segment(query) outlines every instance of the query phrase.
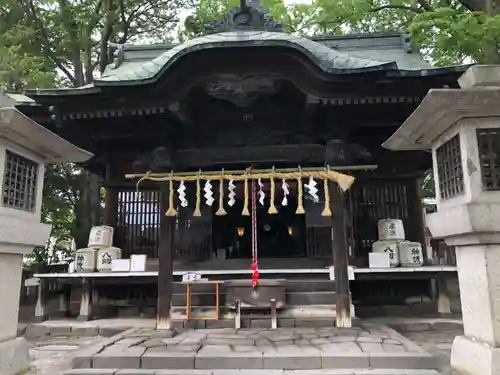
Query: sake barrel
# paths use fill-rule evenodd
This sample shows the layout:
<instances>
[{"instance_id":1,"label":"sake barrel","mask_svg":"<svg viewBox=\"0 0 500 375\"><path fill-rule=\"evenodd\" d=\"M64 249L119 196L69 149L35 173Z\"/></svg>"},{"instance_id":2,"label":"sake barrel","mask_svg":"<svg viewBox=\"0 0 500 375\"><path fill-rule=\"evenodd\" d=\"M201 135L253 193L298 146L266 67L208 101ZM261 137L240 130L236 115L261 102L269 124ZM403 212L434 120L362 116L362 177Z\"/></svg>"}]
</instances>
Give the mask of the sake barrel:
<instances>
[{"instance_id":1,"label":"sake barrel","mask_svg":"<svg viewBox=\"0 0 500 375\"><path fill-rule=\"evenodd\" d=\"M112 272L112 261L116 259L121 259L121 249L117 247L108 247L106 248L102 248L98 251L97 256L97 268L99 272Z\"/></svg>"},{"instance_id":2,"label":"sake barrel","mask_svg":"<svg viewBox=\"0 0 500 375\"><path fill-rule=\"evenodd\" d=\"M109 226L95 226L91 228L89 236L88 247L97 248L107 248L112 246L114 228Z\"/></svg>"},{"instance_id":3,"label":"sake barrel","mask_svg":"<svg viewBox=\"0 0 500 375\"><path fill-rule=\"evenodd\" d=\"M83 248L76 251L75 257L74 268L74 272L93 272L96 267L96 253L95 249L89 248Z\"/></svg>"},{"instance_id":4,"label":"sake barrel","mask_svg":"<svg viewBox=\"0 0 500 375\"><path fill-rule=\"evenodd\" d=\"M422 246L421 244L417 242L404 241L399 244L399 254L400 258L401 266L406 267L416 267L423 266L424 262Z\"/></svg>"},{"instance_id":5,"label":"sake barrel","mask_svg":"<svg viewBox=\"0 0 500 375\"><path fill-rule=\"evenodd\" d=\"M402 220L398 219L383 219L378 222L378 230L379 240L383 241L388 240L392 240L401 241L405 240L405 233L403 224Z\"/></svg>"},{"instance_id":6,"label":"sake barrel","mask_svg":"<svg viewBox=\"0 0 500 375\"><path fill-rule=\"evenodd\" d=\"M397 267L399 264L398 241L377 241L372 244L372 252L377 253L388 253L390 260L390 267Z\"/></svg>"}]
</instances>

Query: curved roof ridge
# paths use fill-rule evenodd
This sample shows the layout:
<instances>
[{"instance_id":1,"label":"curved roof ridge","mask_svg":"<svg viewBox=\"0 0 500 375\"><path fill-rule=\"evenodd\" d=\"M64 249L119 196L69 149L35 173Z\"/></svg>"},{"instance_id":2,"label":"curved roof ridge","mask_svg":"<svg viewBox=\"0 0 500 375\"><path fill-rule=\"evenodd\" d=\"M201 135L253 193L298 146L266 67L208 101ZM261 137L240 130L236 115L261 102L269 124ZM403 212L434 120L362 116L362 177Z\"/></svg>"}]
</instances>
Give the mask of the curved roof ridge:
<instances>
[{"instance_id":1,"label":"curved roof ridge","mask_svg":"<svg viewBox=\"0 0 500 375\"><path fill-rule=\"evenodd\" d=\"M299 51L309 58L322 70L327 73L334 73L338 74L374 70L397 69L396 63L353 56L347 53L338 51L308 38L288 34L280 32L238 30L207 35L189 40L166 51L159 56L138 66L131 70L111 72L105 76L95 80L95 85L110 85L137 84L150 82L155 80L167 69L183 56L195 51L217 48L235 48L275 46L291 48Z\"/></svg>"}]
</instances>

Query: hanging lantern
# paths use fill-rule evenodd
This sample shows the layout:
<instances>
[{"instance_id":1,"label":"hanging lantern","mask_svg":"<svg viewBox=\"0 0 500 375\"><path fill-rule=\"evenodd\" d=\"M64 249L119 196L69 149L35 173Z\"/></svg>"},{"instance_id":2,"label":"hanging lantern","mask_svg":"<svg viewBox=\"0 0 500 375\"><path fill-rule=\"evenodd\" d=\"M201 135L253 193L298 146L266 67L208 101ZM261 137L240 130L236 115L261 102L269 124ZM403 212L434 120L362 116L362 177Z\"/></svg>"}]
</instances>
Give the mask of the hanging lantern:
<instances>
[{"instance_id":1,"label":"hanging lantern","mask_svg":"<svg viewBox=\"0 0 500 375\"><path fill-rule=\"evenodd\" d=\"M236 228L238 237L243 237L245 232L245 228L243 227L238 227Z\"/></svg>"},{"instance_id":2,"label":"hanging lantern","mask_svg":"<svg viewBox=\"0 0 500 375\"><path fill-rule=\"evenodd\" d=\"M293 227L289 226L287 229L289 236L292 236L293 234Z\"/></svg>"}]
</instances>

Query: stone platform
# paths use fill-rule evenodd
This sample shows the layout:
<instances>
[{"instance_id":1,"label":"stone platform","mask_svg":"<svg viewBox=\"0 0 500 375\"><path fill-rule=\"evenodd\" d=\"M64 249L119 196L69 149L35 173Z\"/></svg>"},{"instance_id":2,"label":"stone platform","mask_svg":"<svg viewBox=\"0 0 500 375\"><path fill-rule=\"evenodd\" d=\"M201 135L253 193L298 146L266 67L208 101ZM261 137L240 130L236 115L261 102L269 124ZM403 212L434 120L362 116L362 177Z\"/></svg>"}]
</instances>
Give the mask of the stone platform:
<instances>
[{"instance_id":1,"label":"stone platform","mask_svg":"<svg viewBox=\"0 0 500 375\"><path fill-rule=\"evenodd\" d=\"M143 369L138 374L154 373L154 370L205 370L218 371L224 369L241 370L264 369L283 370L358 369L390 369L431 370L436 368L436 359L420 347L387 326L370 323L361 323L355 327L348 329L341 329L333 327L313 328L280 328L276 330L262 329L214 329L186 330L173 337L168 337L170 332L158 331L148 328L135 328L109 339L78 354L73 361L73 368L80 370L71 374L96 374L105 369L117 371L126 369L131 371L129 375L133 374L133 369ZM203 375L212 373L205 371Z\"/></svg>"}]
</instances>

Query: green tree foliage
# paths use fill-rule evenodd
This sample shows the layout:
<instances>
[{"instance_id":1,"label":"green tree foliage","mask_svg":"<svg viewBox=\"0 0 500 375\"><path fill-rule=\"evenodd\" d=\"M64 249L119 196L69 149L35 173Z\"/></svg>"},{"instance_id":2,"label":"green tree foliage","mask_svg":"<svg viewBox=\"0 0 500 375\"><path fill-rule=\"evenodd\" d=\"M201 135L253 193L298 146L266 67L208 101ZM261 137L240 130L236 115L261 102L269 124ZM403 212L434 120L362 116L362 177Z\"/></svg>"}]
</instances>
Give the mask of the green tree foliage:
<instances>
[{"instance_id":1,"label":"green tree foliage","mask_svg":"<svg viewBox=\"0 0 500 375\"><path fill-rule=\"evenodd\" d=\"M91 83L95 75L103 72L107 65L113 61L113 53L119 45L140 40L151 43L167 41L177 25L179 11L184 5L183 0L0 0L0 89L10 92L21 92L27 88L76 87ZM90 227L101 221L102 194L98 177L80 169L69 162L47 167L45 176L42 221L52 224L51 243L44 248L36 248L28 259L45 269L68 253L67 249L57 245L74 238L78 248L85 246Z\"/></svg>"},{"instance_id":2,"label":"green tree foliage","mask_svg":"<svg viewBox=\"0 0 500 375\"><path fill-rule=\"evenodd\" d=\"M309 4L301 4L285 5L282 0L263 0L262 5L270 11L274 18L283 24L285 30L292 33L311 36L315 35L332 34L340 35L345 34L370 32L407 31L411 36L414 47L418 49L436 66L447 66L473 62L484 63L488 62L499 63L500 16L485 11L471 11L457 0L321 0L314 1ZM220 19L225 11L239 5L238 0L197 0L194 14L186 20L186 35L190 37L200 34L203 30L203 24L212 19Z\"/></svg>"}]
</instances>

